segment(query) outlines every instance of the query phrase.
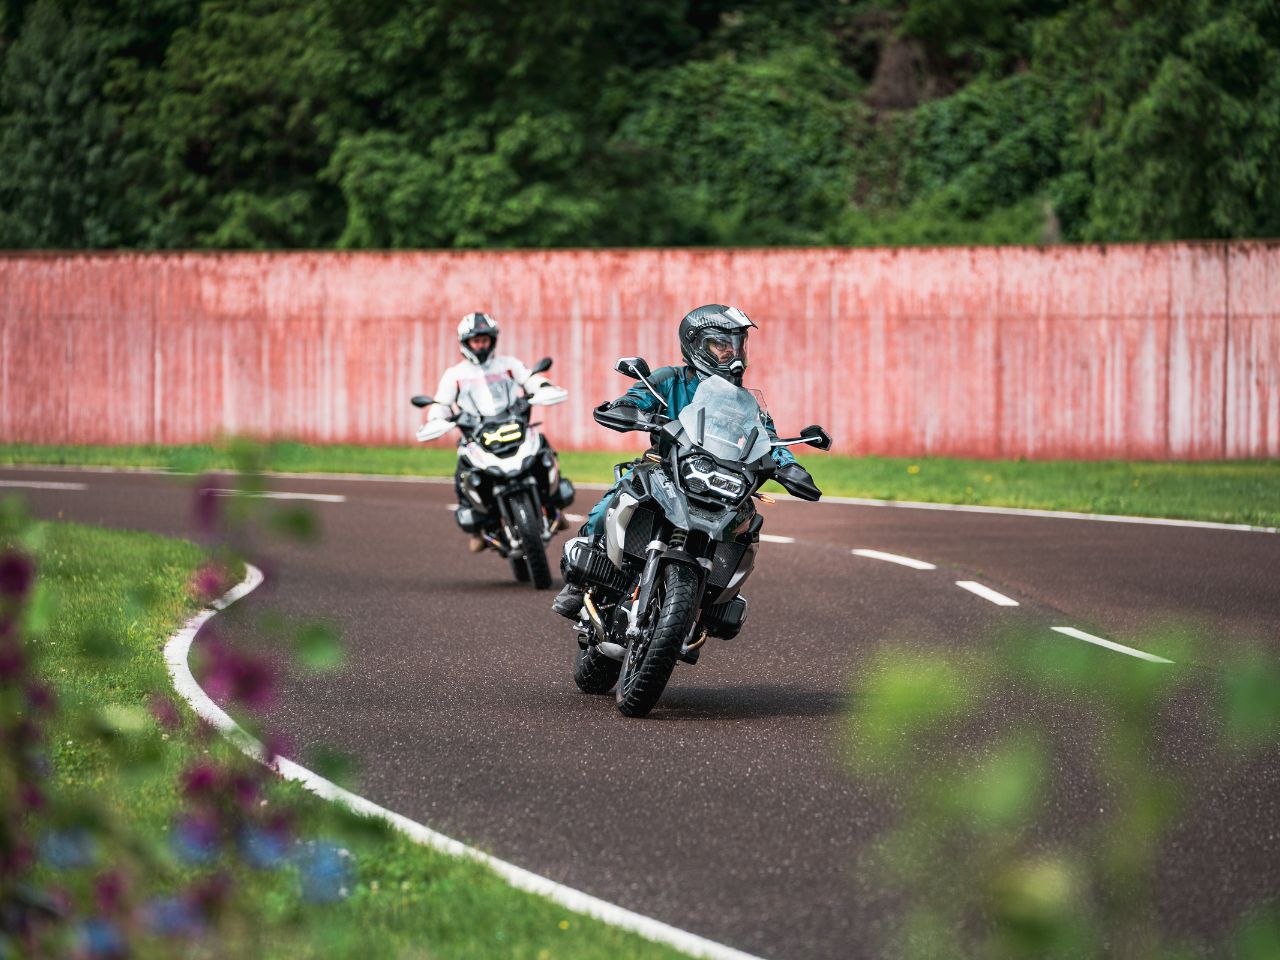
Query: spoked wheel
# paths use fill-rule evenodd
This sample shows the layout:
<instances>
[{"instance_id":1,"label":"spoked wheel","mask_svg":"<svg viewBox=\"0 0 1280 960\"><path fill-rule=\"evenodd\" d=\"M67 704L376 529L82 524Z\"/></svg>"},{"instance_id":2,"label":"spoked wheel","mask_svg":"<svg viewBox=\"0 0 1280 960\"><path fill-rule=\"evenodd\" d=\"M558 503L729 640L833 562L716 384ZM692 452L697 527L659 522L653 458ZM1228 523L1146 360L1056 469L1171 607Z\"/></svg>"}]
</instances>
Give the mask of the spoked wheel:
<instances>
[{"instance_id":1,"label":"spoked wheel","mask_svg":"<svg viewBox=\"0 0 1280 960\"><path fill-rule=\"evenodd\" d=\"M622 666L621 662L605 656L594 645L578 651L574 666L574 682L582 692L590 694L607 694L612 690L618 679Z\"/></svg>"},{"instance_id":2,"label":"spoked wheel","mask_svg":"<svg viewBox=\"0 0 1280 960\"><path fill-rule=\"evenodd\" d=\"M694 571L682 564L670 563L662 570L654 597L650 602L649 625L627 645L616 695L619 710L626 716L643 717L656 705L676 663L681 646L696 612L698 578Z\"/></svg>"},{"instance_id":3,"label":"spoked wheel","mask_svg":"<svg viewBox=\"0 0 1280 960\"><path fill-rule=\"evenodd\" d=\"M542 523L538 512L535 508L530 497L526 495L517 495L511 502L512 517L525 556L523 561L513 561L513 566L518 563L525 565L528 578L536 589L545 589L551 586L551 574L542 537ZM516 576L518 580L522 579L517 571Z\"/></svg>"}]
</instances>

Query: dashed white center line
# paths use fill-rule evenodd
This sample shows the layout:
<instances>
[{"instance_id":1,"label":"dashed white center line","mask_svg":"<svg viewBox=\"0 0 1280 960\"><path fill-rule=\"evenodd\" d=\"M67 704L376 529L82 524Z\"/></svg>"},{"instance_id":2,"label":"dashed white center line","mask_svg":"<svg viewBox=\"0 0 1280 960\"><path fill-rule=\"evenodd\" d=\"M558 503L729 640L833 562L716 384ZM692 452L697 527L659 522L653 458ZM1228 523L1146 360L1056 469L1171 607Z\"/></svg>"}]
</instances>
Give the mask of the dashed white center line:
<instances>
[{"instance_id":1,"label":"dashed white center line","mask_svg":"<svg viewBox=\"0 0 1280 960\"><path fill-rule=\"evenodd\" d=\"M344 503L347 499L345 495L276 491L261 491L249 492L235 489L213 488L208 491L217 496L260 498L282 500L296 500L335 503Z\"/></svg>"},{"instance_id":2,"label":"dashed white center line","mask_svg":"<svg viewBox=\"0 0 1280 960\"><path fill-rule=\"evenodd\" d=\"M43 481L27 480L0 480L0 487L11 488L82 491L87 489L87 484L74 482Z\"/></svg>"},{"instance_id":3,"label":"dashed white center line","mask_svg":"<svg viewBox=\"0 0 1280 960\"><path fill-rule=\"evenodd\" d=\"M795 543L795 538L786 536L766 534L760 534L760 540L764 542L781 543Z\"/></svg>"},{"instance_id":4,"label":"dashed white center line","mask_svg":"<svg viewBox=\"0 0 1280 960\"><path fill-rule=\"evenodd\" d=\"M928 562L880 551L867 549L853 549L852 554L857 556L889 562L920 570L931 570L936 569L936 565Z\"/></svg>"},{"instance_id":5,"label":"dashed white center line","mask_svg":"<svg viewBox=\"0 0 1280 960\"><path fill-rule=\"evenodd\" d=\"M1102 638L1087 633L1072 627L1053 627L1053 631L1118 652L1154 663L1172 664L1173 661Z\"/></svg>"},{"instance_id":6,"label":"dashed white center line","mask_svg":"<svg viewBox=\"0 0 1280 960\"><path fill-rule=\"evenodd\" d=\"M1019 606L1019 602L1008 597L976 581L964 580L956 581L956 585L997 605L1010 607Z\"/></svg>"}]
</instances>

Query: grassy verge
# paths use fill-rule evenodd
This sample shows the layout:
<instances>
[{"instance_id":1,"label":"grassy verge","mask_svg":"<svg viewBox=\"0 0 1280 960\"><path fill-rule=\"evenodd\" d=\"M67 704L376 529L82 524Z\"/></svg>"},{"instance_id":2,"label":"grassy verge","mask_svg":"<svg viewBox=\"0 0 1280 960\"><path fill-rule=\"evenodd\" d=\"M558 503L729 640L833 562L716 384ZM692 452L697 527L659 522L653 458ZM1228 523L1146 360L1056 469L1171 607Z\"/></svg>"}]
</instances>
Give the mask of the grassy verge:
<instances>
[{"instance_id":1,"label":"grassy verge","mask_svg":"<svg viewBox=\"0 0 1280 960\"><path fill-rule=\"evenodd\" d=\"M168 636L196 607L188 588L204 554L192 543L66 524L48 524L34 530L40 587L27 618L32 672L53 687L58 708L44 723L44 742L52 765L43 787L54 801L36 819L70 811L93 829L92 853L44 855L34 870L35 882L66 901L102 911L104 872L137 869L125 895L137 901L138 909L116 924L139 957L173 955L283 957L579 958L675 957L679 954L512 889L486 868L427 850L269 775L262 785L262 808L285 813L292 851L266 866L233 844L196 863L175 851L174 832L192 792L190 769L212 763L249 771L253 766L182 708L166 728L147 712L171 690L161 651ZM222 891L215 924L165 935L147 926L145 901L208 883L214 877ZM342 888L319 892L297 854L318 844L340 852L350 874ZM45 823L40 829L68 828L64 823Z\"/></svg>"},{"instance_id":2,"label":"grassy verge","mask_svg":"<svg viewBox=\"0 0 1280 960\"><path fill-rule=\"evenodd\" d=\"M987 461L937 457L923 458L839 457L807 452L801 457L827 495L1125 514L1280 526L1280 460L1179 463L1106 461ZM455 454L450 448L315 446L284 442L265 447L260 467L276 472L344 472L401 475L451 475ZM0 444L0 463L132 466L196 472L239 466L235 449L205 445L172 446L85 447ZM612 478L611 468L623 455L609 452L566 452L561 455L564 473L579 482L607 482Z\"/></svg>"}]
</instances>

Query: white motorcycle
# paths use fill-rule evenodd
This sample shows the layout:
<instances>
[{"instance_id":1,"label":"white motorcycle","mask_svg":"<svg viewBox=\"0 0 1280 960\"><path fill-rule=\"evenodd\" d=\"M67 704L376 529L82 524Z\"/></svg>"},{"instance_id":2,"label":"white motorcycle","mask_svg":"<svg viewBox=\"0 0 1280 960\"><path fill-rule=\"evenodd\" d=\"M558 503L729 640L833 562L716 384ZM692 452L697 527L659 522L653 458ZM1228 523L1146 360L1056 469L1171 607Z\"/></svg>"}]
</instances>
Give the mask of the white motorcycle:
<instances>
[{"instance_id":1,"label":"white motorcycle","mask_svg":"<svg viewBox=\"0 0 1280 960\"><path fill-rule=\"evenodd\" d=\"M567 390L546 384L529 396L511 378L502 378L461 395L448 417L429 420L415 434L420 442L434 441L456 426L462 434L458 448L459 469L456 478L460 503L454 517L462 531L482 537L497 553L509 561L514 579L544 590L552 584L545 546L562 524L562 512L574 501L573 483L560 475L557 454L529 420L531 407L559 404L567 399ZM434 402L431 397L421 395L411 398L412 405L423 409ZM532 368L534 375L549 370L553 361L545 357Z\"/></svg>"}]
</instances>

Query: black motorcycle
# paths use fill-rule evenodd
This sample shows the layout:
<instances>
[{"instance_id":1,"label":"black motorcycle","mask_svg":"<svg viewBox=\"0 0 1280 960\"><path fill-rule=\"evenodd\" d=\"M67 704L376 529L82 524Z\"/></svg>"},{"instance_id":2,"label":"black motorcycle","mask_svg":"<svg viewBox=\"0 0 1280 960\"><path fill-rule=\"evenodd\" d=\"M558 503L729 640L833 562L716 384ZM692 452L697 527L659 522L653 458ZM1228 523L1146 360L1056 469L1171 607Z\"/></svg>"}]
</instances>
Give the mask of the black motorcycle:
<instances>
[{"instance_id":1,"label":"black motorcycle","mask_svg":"<svg viewBox=\"0 0 1280 960\"><path fill-rule=\"evenodd\" d=\"M545 590L553 579L545 552L547 543L562 523L562 511L574 501L573 483L560 475L557 455L529 419L531 407L561 403L568 397L564 389L545 386L528 398L512 380L505 378L486 385L485 397L463 396L447 418L429 420L416 434L423 443L440 437L456 426L463 435L458 447L459 469L456 477L459 499L455 520L464 532L482 537L498 554L508 560L515 579ZM434 403L431 397L420 395L410 401L421 409ZM544 357L532 370L536 375L550 368L552 361Z\"/></svg>"},{"instance_id":2,"label":"black motorcycle","mask_svg":"<svg viewBox=\"0 0 1280 960\"><path fill-rule=\"evenodd\" d=\"M810 481L778 476L772 448L802 443L828 450L832 440L820 426L807 426L798 438L770 441L758 402L752 393L716 376L702 382L692 402L675 418L627 407L595 409L594 420L613 431L649 431L653 446L641 459L615 467L615 479L627 476L606 513L603 546L581 536L568 544L562 564L565 580L585 588L583 611L575 627L579 647L574 670L575 683L583 692L603 694L616 687L617 706L625 716L645 716L657 702L678 660L695 664L707 637L732 638L742 629L748 606L740 590L753 568L762 520L753 500L771 501L758 488L774 478L796 497L816 501L821 494ZM650 381L648 364L640 358L622 358L614 369L641 382L661 401Z\"/></svg>"}]
</instances>

